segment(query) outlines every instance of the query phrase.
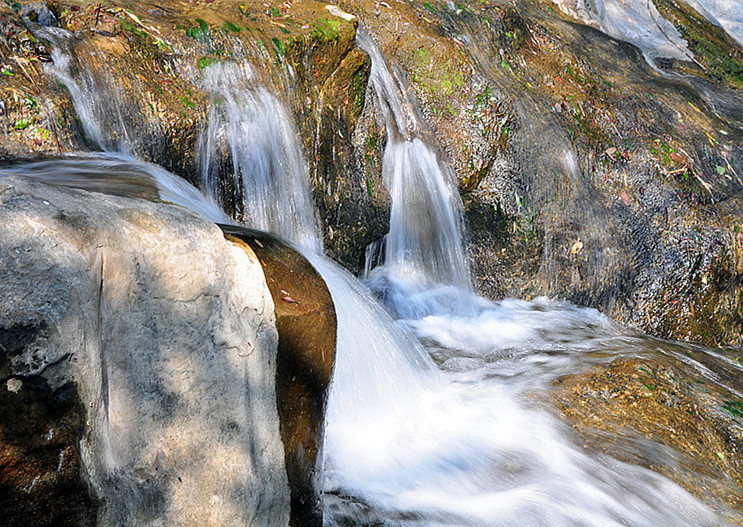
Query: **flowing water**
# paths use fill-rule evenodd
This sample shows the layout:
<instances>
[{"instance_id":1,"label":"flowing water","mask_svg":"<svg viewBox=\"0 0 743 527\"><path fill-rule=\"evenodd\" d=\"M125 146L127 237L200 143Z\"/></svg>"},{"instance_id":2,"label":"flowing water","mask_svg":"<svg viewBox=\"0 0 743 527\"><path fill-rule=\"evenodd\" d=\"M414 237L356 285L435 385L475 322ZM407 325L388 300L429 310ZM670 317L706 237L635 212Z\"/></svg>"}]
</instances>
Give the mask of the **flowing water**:
<instances>
[{"instance_id":1,"label":"flowing water","mask_svg":"<svg viewBox=\"0 0 743 527\"><path fill-rule=\"evenodd\" d=\"M51 53L52 63L45 65L45 71L65 86L71 98L87 139L96 147L104 151L130 154L136 139L130 136L124 112L117 103L118 95L107 86L89 70L77 63L74 51L76 40L75 35L60 28L50 27L41 30L39 35L55 44Z\"/></svg>"},{"instance_id":2,"label":"flowing water","mask_svg":"<svg viewBox=\"0 0 743 527\"><path fill-rule=\"evenodd\" d=\"M462 243L462 206L455 179L450 169L439 161L435 152L426 139L429 133L403 83L399 82L388 68L385 59L368 34L363 29L358 31L357 44L373 58L369 82L376 95L377 106L383 113L388 138L383 157L383 179L392 199L390 218L390 230L384 240L384 265L373 270L368 263L370 285L381 296L393 298L402 298L422 292L434 285L447 285L461 295L448 295L460 305L468 300L470 288L469 271ZM403 309L414 304L393 301L389 303L401 309L400 314L412 315ZM424 308L417 316L431 311Z\"/></svg>"},{"instance_id":3,"label":"flowing water","mask_svg":"<svg viewBox=\"0 0 743 527\"><path fill-rule=\"evenodd\" d=\"M410 384L407 369L388 368L374 382L396 390L391 401L385 391L346 381L348 375L364 375L369 359L365 342L355 337L364 333L365 321L351 320L353 340L347 342L339 331L338 362L328 417L326 452L326 516L332 525L602 525L717 525L721 521L717 514L670 481L643 468L589 454L574 443L566 429L534 395L544 394L555 380L626 350L633 338L596 311L549 300L491 302L471 294L463 261L459 219L461 211L449 173L419 135L421 126L412 101L405 96L404 83L393 76L370 37L361 30L358 43L372 57L371 83L385 118L388 136L383 171L393 202L383 264L371 271L368 282L399 318L398 324L416 336L425 346L439 370L427 365L425 378ZM407 387L402 397L398 394L399 386Z\"/></svg>"},{"instance_id":4,"label":"flowing water","mask_svg":"<svg viewBox=\"0 0 743 527\"><path fill-rule=\"evenodd\" d=\"M724 518L669 480L649 470L584 450L551 409L545 396L554 380L616 357L653 351L672 354L666 344L626 332L596 311L546 299L492 302L471 293L462 249L458 202L447 167L442 166L420 130L414 107L371 44L360 37L373 59L372 83L389 129L383 169L394 201L383 264L371 272L370 282L388 303L385 309L360 282L321 255L311 207L298 223L296 208L266 208L267 221L242 217L297 242L328 283L338 314L337 360L327 414L324 466L325 515L327 525L634 526L724 525ZM233 166L251 195L242 197L268 203L294 203L281 182L262 185L250 179L289 177L280 163L302 157L277 101L262 88L245 84L242 70L221 70L205 78L216 99L204 141L205 183L216 194L208 169L218 150L209 145L229 143ZM214 221L225 222L225 215L209 201L163 170L126 157L96 154L86 161L76 158L15 168L40 178L58 166L67 184L84 187L93 178L79 175L92 166L100 166L101 180L111 177L111 185L142 189L145 196L155 186L160 197L185 206ZM280 130L257 135L251 126L263 122ZM739 365L727 364L733 375L740 375ZM467 309L459 309L465 297Z\"/></svg>"},{"instance_id":5,"label":"flowing water","mask_svg":"<svg viewBox=\"0 0 743 527\"><path fill-rule=\"evenodd\" d=\"M556 4L563 12L599 29L612 37L632 43L641 49L650 63L659 57L689 60L693 57L687 43L673 24L664 18L650 0L555 0Z\"/></svg>"},{"instance_id":6,"label":"flowing water","mask_svg":"<svg viewBox=\"0 0 743 527\"><path fill-rule=\"evenodd\" d=\"M689 50L687 42L671 22L662 16L651 0L552 0L562 11L588 24L596 27L608 35L635 45L643 51L650 62L659 57L693 61L693 53ZM722 28L741 45L743 45L743 10L738 0L688 0L688 4L711 22Z\"/></svg>"},{"instance_id":7,"label":"flowing water","mask_svg":"<svg viewBox=\"0 0 743 527\"><path fill-rule=\"evenodd\" d=\"M224 181L219 169L225 159L231 159L231 170L227 171L227 177L232 178L233 198L237 218L251 227L276 234L314 252L323 250L315 212L311 202L308 167L304 160L294 124L280 102L265 88L257 84L249 66L230 63L217 63L204 69L202 83L205 90L213 96L208 125L201 138L198 156L201 162L202 188L216 199L224 198L220 188Z\"/></svg>"}]
</instances>

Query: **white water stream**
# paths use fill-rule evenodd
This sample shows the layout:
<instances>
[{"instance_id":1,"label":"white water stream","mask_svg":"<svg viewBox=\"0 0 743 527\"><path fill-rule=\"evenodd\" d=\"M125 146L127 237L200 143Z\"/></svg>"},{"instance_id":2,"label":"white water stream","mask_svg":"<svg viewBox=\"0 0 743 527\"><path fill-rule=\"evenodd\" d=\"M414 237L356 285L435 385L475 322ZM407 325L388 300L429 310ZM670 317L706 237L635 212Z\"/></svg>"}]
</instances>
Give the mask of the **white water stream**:
<instances>
[{"instance_id":1,"label":"white water stream","mask_svg":"<svg viewBox=\"0 0 743 527\"><path fill-rule=\"evenodd\" d=\"M405 302L405 298L429 291L432 286L449 285L451 293L437 300L454 301L447 306L450 310L466 309L471 290L468 265L462 242L462 206L454 175L448 167L439 161L434 149L424 140L429 133L403 83L399 82L388 69L385 59L366 31L359 29L356 44L373 58L369 82L376 97L377 107L382 111L387 133L387 140L383 160L383 179L392 199L390 215L390 229L384 240L384 265L375 269L368 264L368 284L381 296L390 298L389 304L398 309L398 314L407 317L428 314L444 306L439 305L427 307L419 303ZM417 311L409 311L407 307L415 307Z\"/></svg>"},{"instance_id":2,"label":"white water stream","mask_svg":"<svg viewBox=\"0 0 743 527\"><path fill-rule=\"evenodd\" d=\"M683 61L692 60L693 54L688 47L688 43L670 21L663 17L651 0L552 0L563 12L599 29L612 37L634 44L642 50L650 63L658 57L677 59ZM743 47L743 6L739 0L687 0L687 3L714 24L722 28Z\"/></svg>"},{"instance_id":3,"label":"white water stream","mask_svg":"<svg viewBox=\"0 0 743 527\"><path fill-rule=\"evenodd\" d=\"M628 336L598 312L548 300L491 302L470 292L459 227L460 205L453 180L418 134L421 124L401 82L394 78L370 37L361 31L358 43L373 58L371 82L384 113L388 134L383 171L393 202L384 265L371 272L370 283L400 317L399 325L413 333L437 361L440 371L428 364L414 373L386 361L404 362L400 356L372 355L362 336L369 331L366 319L339 320L353 327L340 329L336 381L329 405L326 451L326 515L330 524L521 526L632 525L636 526L719 525L717 515L672 482L645 469L587 453L571 441L565 428L534 395L545 392L553 381L623 347ZM379 368L384 363L383 375L374 375L374 385L347 381ZM341 314L346 301L336 302Z\"/></svg>"},{"instance_id":4,"label":"white water stream","mask_svg":"<svg viewBox=\"0 0 743 527\"><path fill-rule=\"evenodd\" d=\"M213 98L208 125L201 138L198 154L201 163L202 185L217 201L224 195L219 191L221 180L217 169L227 156L231 159L231 168L227 177L232 177L237 219L253 228L276 234L314 252L322 252L322 244L315 212L311 200L308 169L300 148L296 130L290 117L277 98L257 82L249 66L230 63L216 63L203 70L202 86Z\"/></svg>"},{"instance_id":5,"label":"white water stream","mask_svg":"<svg viewBox=\"0 0 743 527\"><path fill-rule=\"evenodd\" d=\"M716 513L670 481L646 469L588 452L576 444L569 430L540 398L554 380L637 345L636 339L595 311L548 300L491 302L471 294L462 247L458 204L449 174L415 130L417 119L410 100L394 95L401 87L373 53L373 83L386 117L389 141L385 156L385 176L394 200L384 264L373 273L395 291L384 298L402 319L395 323L362 284L319 253L318 236L304 231L314 224L314 210L296 222L299 209L266 208L268 229L300 243L329 286L339 316L337 360L327 416L324 484L327 525L572 526L717 526L725 523ZM243 73L223 69L210 83L229 113L214 109L205 141L206 146L217 136L230 144L233 164L245 188L251 188L249 199L286 204L294 199L282 194L288 187L279 182L261 185L250 178L287 178L287 170L263 170L265 163L274 167L302 155L285 122L286 113L266 90L249 86L239 93L228 76ZM155 181L162 198L186 206L212 220L222 222L226 217L208 201L151 166L142 165ZM269 126L260 134L252 127L255 122ZM282 139L265 139L278 127ZM468 309L457 309L465 297Z\"/></svg>"},{"instance_id":6,"label":"white water stream","mask_svg":"<svg viewBox=\"0 0 743 527\"><path fill-rule=\"evenodd\" d=\"M87 139L98 148L106 152L131 154L133 142L129 135L121 109L117 102L117 94L113 94L89 71L84 68L78 70L74 60L75 35L61 28L51 27L41 29L39 35L54 43L51 53L52 62L44 66L46 73L51 75L64 85L71 97Z\"/></svg>"}]
</instances>

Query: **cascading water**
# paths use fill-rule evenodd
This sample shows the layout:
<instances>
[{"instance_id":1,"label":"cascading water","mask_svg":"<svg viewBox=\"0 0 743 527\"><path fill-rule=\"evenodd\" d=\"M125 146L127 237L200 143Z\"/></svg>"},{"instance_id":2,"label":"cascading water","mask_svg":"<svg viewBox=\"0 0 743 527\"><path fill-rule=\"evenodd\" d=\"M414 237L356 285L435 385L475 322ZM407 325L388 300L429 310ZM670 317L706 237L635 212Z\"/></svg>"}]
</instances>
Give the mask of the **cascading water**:
<instances>
[{"instance_id":1,"label":"cascading water","mask_svg":"<svg viewBox=\"0 0 743 527\"><path fill-rule=\"evenodd\" d=\"M204 78L216 99L201 155L206 167L214 164L221 140L227 145L242 186L258 189L259 202L270 197L281 206L265 208L267 228L296 241L327 282L338 311L338 347L334 382L328 406L325 454L326 523L330 525L615 526L722 525L724 520L675 484L648 470L585 451L574 443L565 427L539 398L556 379L630 350L661 346L627 334L595 311L548 300L491 302L472 296L460 239L458 199L451 178L415 130L420 124L411 100L404 98L373 44L368 46L374 65L373 82L387 122L389 142L385 156L385 177L395 200L384 265L373 272L399 284L398 291L410 292L386 297L402 319L396 324L356 280L320 255L312 208L292 208L292 192L300 187L309 201L308 185L246 182L251 177L289 178L284 164L294 133L275 99L240 76L246 72L214 70ZM213 204L156 172L139 187L150 188L154 179L160 197L182 204L212 220L222 222L226 217ZM472 312L455 312L449 297L467 297ZM133 169L117 169L111 157L101 157L108 173L132 175ZM205 180L214 193L217 185L205 169ZM260 122L269 123L265 129L253 128ZM293 173L308 174L304 165ZM265 139L278 128L280 135ZM296 223L297 214L308 220Z\"/></svg>"},{"instance_id":2,"label":"cascading water","mask_svg":"<svg viewBox=\"0 0 743 527\"><path fill-rule=\"evenodd\" d=\"M649 0L552 0L562 11L600 29L606 34L633 44L642 49L649 61L659 57L672 58L684 61L694 60L691 52L685 39L672 23L661 15L653 2ZM743 45L743 13L737 0L690 0L688 4L712 23L722 28L741 45Z\"/></svg>"},{"instance_id":3,"label":"cascading water","mask_svg":"<svg viewBox=\"0 0 743 527\"><path fill-rule=\"evenodd\" d=\"M647 0L553 0L561 10L589 24L597 27L610 36L632 43L642 49L651 65L657 57L673 58L680 60L689 60L693 55L683 37L673 25L663 17L653 3Z\"/></svg>"},{"instance_id":4,"label":"cascading water","mask_svg":"<svg viewBox=\"0 0 743 527\"><path fill-rule=\"evenodd\" d=\"M116 97L109 94L102 96L107 90L96 77L84 68L77 70L74 53L75 35L60 28L51 27L42 29L40 34L54 44L51 54L52 62L45 66L45 71L50 74L66 87L71 97L87 139L103 151L131 154L133 145L120 107L116 102Z\"/></svg>"},{"instance_id":5,"label":"cascading water","mask_svg":"<svg viewBox=\"0 0 743 527\"><path fill-rule=\"evenodd\" d=\"M433 316L403 322L426 342L444 372L436 369L414 339L395 325L358 282L321 255L305 252L330 286L339 316L338 354L333 391L329 402L326 447L326 513L328 525L474 525L478 526L563 525L722 525L722 520L673 483L647 470L603 457L591 457L567 438L562 427L531 395L544 390L557 378L628 349L641 349L642 343L620 331L595 311L547 301L506 301L496 305L481 299L477 317ZM128 194L157 185L161 198L178 203L214 221L225 221L225 216L186 183L160 169L125 158L101 155L88 159L60 160L13 169L43 179L56 173L56 182L81 187L111 179L109 187L124 177ZM97 178L75 176L99 167Z\"/></svg>"},{"instance_id":6,"label":"cascading water","mask_svg":"<svg viewBox=\"0 0 743 527\"><path fill-rule=\"evenodd\" d=\"M690 0L689 4L711 21L720 26L743 47L743 11L740 7L740 3L735 0Z\"/></svg>"},{"instance_id":7,"label":"cascading water","mask_svg":"<svg viewBox=\"0 0 743 527\"><path fill-rule=\"evenodd\" d=\"M214 96L208 126L202 135L198 154L201 164L202 182L206 192L216 197L221 196L219 166L223 160L231 158L234 194L233 198L238 219L253 228L276 234L314 252L321 252L322 245L315 212L310 200L309 175L301 150L293 122L281 104L268 90L257 84L249 66L230 63L218 63L203 69L203 88Z\"/></svg>"},{"instance_id":8,"label":"cascading water","mask_svg":"<svg viewBox=\"0 0 743 527\"><path fill-rule=\"evenodd\" d=\"M383 161L383 178L392 198L390 229L384 240L384 265L369 274L370 285L376 290L384 290L385 296L406 297L428 290L431 285L448 286L458 292L470 290L469 272L461 239L462 207L454 176L448 168L440 163L434 151L422 137L427 134L425 124L416 111L414 103L401 83L396 80L387 67L384 58L367 33L362 29L358 31L357 44L372 57L370 82L384 116L388 136ZM393 302L397 306L402 307L411 303Z\"/></svg>"},{"instance_id":9,"label":"cascading water","mask_svg":"<svg viewBox=\"0 0 743 527\"><path fill-rule=\"evenodd\" d=\"M410 100L401 97L402 90L369 37L361 30L358 44L372 56L372 84L385 115L388 137L383 170L393 201L384 265L371 272L371 284L426 347L443 370L418 370L411 385L408 368L394 369L375 379L376 387L348 382L348 376L364 376L369 352L360 342L346 341L339 326L338 360L326 431L326 517L331 525L550 525L632 525L637 526L718 525L721 519L671 481L642 468L587 453L569 440L563 426L532 398L547 390L552 381L620 350L629 337L596 311L544 300L491 302L470 294L459 231L457 200L451 198L452 184L432 153L419 138L410 139L419 123ZM451 297L468 296L472 312L453 311ZM379 288L380 274L388 283ZM336 303L341 314L346 303ZM392 389L394 398L384 395Z\"/></svg>"},{"instance_id":10,"label":"cascading water","mask_svg":"<svg viewBox=\"0 0 743 527\"><path fill-rule=\"evenodd\" d=\"M252 227L265 229L295 242L324 278L336 305L338 320L337 353L332 392L327 409L326 449L332 466L353 467L362 474L380 471L375 450L392 451L397 440L405 435L398 418L422 396L438 387L437 369L416 339L396 326L386 311L361 284L331 261L321 255L321 244L314 210L309 199L308 172L290 119L278 101L264 88L256 86L248 69L233 65L216 65L208 68L203 83L215 97L208 128L202 137L201 155L205 188L216 196L219 183L212 170L220 153L219 143L228 144L236 178L244 190L241 197L246 212L244 220ZM361 451L371 453L367 464L358 466L359 450L351 454L343 446L351 437L367 441ZM379 379L401 378L401 382L380 383ZM346 480L363 479L361 474Z\"/></svg>"}]
</instances>

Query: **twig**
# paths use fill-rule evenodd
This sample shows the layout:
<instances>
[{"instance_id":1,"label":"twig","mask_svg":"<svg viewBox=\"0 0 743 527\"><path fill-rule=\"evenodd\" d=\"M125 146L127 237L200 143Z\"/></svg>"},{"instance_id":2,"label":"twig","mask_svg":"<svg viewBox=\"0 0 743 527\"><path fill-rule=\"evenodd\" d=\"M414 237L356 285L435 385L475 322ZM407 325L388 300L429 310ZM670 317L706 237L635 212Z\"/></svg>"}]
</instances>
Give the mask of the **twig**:
<instances>
[{"instance_id":1,"label":"twig","mask_svg":"<svg viewBox=\"0 0 743 527\"><path fill-rule=\"evenodd\" d=\"M684 167L669 172L665 172L666 177L674 175L685 172L686 171L691 171L688 166L684 166Z\"/></svg>"}]
</instances>

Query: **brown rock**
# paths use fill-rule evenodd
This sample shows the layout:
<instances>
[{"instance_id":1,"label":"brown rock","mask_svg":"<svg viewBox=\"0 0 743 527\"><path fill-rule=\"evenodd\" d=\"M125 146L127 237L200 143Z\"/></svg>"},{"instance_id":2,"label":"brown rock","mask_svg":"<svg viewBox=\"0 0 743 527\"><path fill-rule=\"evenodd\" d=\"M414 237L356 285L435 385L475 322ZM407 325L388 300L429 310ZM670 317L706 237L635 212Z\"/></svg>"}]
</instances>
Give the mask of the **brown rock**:
<instances>
[{"instance_id":1,"label":"brown rock","mask_svg":"<svg viewBox=\"0 0 743 527\"><path fill-rule=\"evenodd\" d=\"M322 526L322 511L320 507L320 483L325 409L335 356L336 334L336 315L331 296L323 280L314 268L299 253L271 235L233 226L222 226L227 238L250 254L255 254L263 267L269 289L274 299L279 340L277 363L277 399L281 423L281 434L285 450L287 471L292 494L292 526Z\"/></svg>"},{"instance_id":2,"label":"brown rock","mask_svg":"<svg viewBox=\"0 0 743 527\"><path fill-rule=\"evenodd\" d=\"M734 393L741 386L734 369L726 371L724 363L697 352L693 357L719 373L706 375L675 358L661 355L646 355L641 358L622 358L584 374L569 376L557 382L552 397L562 415L574 428L587 448L658 471L733 519L743 512L743 402ZM687 356L686 350L675 350Z\"/></svg>"}]
</instances>

